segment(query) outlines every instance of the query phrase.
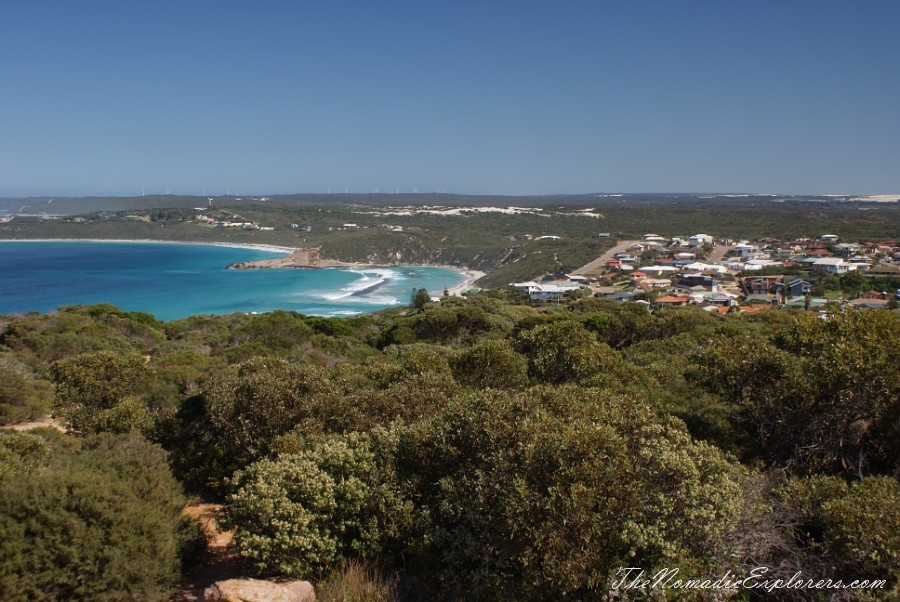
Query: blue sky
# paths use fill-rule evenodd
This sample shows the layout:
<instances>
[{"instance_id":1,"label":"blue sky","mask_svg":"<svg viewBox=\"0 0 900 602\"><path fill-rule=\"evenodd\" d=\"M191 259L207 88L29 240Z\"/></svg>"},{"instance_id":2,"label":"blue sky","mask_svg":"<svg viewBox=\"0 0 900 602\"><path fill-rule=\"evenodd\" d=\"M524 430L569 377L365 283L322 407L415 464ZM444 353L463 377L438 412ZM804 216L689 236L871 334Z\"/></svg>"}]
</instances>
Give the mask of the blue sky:
<instances>
[{"instance_id":1,"label":"blue sky","mask_svg":"<svg viewBox=\"0 0 900 602\"><path fill-rule=\"evenodd\" d=\"M510 195L597 192L751 192L797 194L900 194L900 2L755 1L425 2L111 2L4 2L0 19L0 196L184 194L254 194L395 191Z\"/></svg>"}]
</instances>

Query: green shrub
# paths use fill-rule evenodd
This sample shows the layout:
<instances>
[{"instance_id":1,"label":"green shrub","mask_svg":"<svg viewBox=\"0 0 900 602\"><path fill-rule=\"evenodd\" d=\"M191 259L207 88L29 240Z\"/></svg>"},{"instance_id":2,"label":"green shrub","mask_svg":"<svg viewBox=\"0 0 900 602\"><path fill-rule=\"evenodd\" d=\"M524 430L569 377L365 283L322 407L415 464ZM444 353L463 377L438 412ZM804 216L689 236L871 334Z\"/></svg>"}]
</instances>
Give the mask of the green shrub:
<instances>
[{"instance_id":1,"label":"green shrub","mask_svg":"<svg viewBox=\"0 0 900 602\"><path fill-rule=\"evenodd\" d=\"M137 396L149 378L149 372L143 359L136 355L121 356L107 351L100 351L80 355L54 363L51 368L51 375L56 387L55 409L57 414L68 427L85 434L104 432L126 433L132 430L149 431L153 422L153 416Z\"/></svg>"},{"instance_id":2,"label":"green shrub","mask_svg":"<svg viewBox=\"0 0 900 602\"><path fill-rule=\"evenodd\" d=\"M82 451L74 453L56 447L47 468L30 471L26 477L7 480L0 489L0 582L0 597L4 600L165 600L181 576L182 563L203 544L198 527L181 516L185 501L168 469L164 452L135 434L117 438L108 437L85 439Z\"/></svg>"},{"instance_id":3,"label":"green shrub","mask_svg":"<svg viewBox=\"0 0 900 602\"><path fill-rule=\"evenodd\" d=\"M0 358L0 424L9 424L41 416L50 413L52 406L52 387L49 382L35 377L30 368L8 356Z\"/></svg>"},{"instance_id":4,"label":"green shrub","mask_svg":"<svg viewBox=\"0 0 900 602\"><path fill-rule=\"evenodd\" d=\"M897 595L900 584L900 534L897 529L900 519L900 485L895 478L876 476L849 483L838 477L817 476L806 478L792 478L778 492L781 498L792 507L798 510L801 517L797 538L806 545L805 554L811 558L819 558L836 573L835 578L868 579L886 579Z\"/></svg>"},{"instance_id":5,"label":"green shrub","mask_svg":"<svg viewBox=\"0 0 900 602\"><path fill-rule=\"evenodd\" d=\"M239 555L253 568L260 571L275 570L282 574L306 578L322 576L341 558L352 557L371 560L377 557L391 540L396 540L409 509L390 482L396 438L385 430L369 434L352 433L346 436L332 436L310 441L305 450L271 459L264 459L235 474L233 480L235 490L228 498L226 524L237 527L234 542Z\"/></svg>"},{"instance_id":6,"label":"green shrub","mask_svg":"<svg viewBox=\"0 0 900 602\"><path fill-rule=\"evenodd\" d=\"M730 522L740 508L742 472L711 445L694 443L681 422L671 419L659 422L651 408L632 399L567 385L515 393L487 391L454 397L439 415L417 422L401 433L397 463L399 475L417 504L418 530L408 538L411 550L406 557L434 581L463 588L474 599L557 600L599 599L617 566L675 566L710 571L715 546L722 545Z\"/></svg>"},{"instance_id":7,"label":"green shrub","mask_svg":"<svg viewBox=\"0 0 900 602\"><path fill-rule=\"evenodd\" d=\"M488 388L503 389L513 389L525 386L528 379L526 358L517 353L508 342L501 340L483 342L477 345L457 351L450 358L449 362L454 378L464 386L480 389Z\"/></svg>"},{"instance_id":8,"label":"green shrub","mask_svg":"<svg viewBox=\"0 0 900 602\"><path fill-rule=\"evenodd\" d=\"M20 474L24 474L41 467L45 464L50 450L44 439L36 435L28 433L20 433L0 428L0 484L6 479Z\"/></svg>"}]
</instances>

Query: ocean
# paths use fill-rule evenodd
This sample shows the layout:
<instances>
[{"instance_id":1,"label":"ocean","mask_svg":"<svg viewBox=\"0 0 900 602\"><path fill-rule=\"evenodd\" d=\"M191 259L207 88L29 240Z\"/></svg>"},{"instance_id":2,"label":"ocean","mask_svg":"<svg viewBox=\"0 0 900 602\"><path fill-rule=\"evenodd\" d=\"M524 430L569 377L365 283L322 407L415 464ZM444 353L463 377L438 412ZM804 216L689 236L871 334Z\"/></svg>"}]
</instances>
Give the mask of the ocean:
<instances>
[{"instance_id":1,"label":"ocean","mask_svg":"<svg viewBox=\"0 0 900 602\"><path fill-rule=\"evenodd\" d=\"M200 314L259 313L279 309L320 316L348 316L408 304L413 288L425 288L433 296L461 284L465 277L454 269L430 267L403 267L352 269L276 269L230 270L224 268L231 263L276 257L287 253L256 249L197 244L109 242L2 242L0 246L0 314L50 311L65 305L110 303L123 310L147 312L162 320L172 320Z\"/></svg>"}]
</instances>

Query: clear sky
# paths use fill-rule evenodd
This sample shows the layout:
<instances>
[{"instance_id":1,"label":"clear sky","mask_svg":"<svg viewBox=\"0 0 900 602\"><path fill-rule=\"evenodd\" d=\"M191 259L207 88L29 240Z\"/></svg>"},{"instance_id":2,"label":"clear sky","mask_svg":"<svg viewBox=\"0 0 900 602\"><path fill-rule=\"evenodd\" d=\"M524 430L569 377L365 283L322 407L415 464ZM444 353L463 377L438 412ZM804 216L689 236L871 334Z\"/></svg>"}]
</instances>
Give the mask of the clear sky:
<instances>
[{"instance_id":1,"label":"clear sky","mask_svg":"<svg viewBox=\"0 0 900 602\"><path fill-rule=\"evenodd\" d=\"M4 1L0 14L0 196L186 194L342 192L434 192L507 195L597 192L749 192L799 194L900 194L900 3L896 1L759 0L475 1L151 1Z\"/></svg>"}]
</instances>

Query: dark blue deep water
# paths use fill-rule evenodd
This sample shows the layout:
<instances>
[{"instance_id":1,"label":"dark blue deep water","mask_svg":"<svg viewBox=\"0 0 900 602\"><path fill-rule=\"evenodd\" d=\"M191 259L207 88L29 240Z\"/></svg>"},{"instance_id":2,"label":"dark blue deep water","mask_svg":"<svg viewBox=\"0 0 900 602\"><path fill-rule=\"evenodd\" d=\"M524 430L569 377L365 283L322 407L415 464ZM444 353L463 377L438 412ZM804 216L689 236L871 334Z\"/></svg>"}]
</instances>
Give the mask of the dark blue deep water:
<instances>
[{"instance_id":1,"label":"dark blue deep water","mask_svg":"<svg viewBox=\"0 0 900 602\"><path fill-rule=\"evenodd\" d=\"M283 255L254 249L206 245L104 242L0 242L0 314L53 310L64 305L110 303L124 310L149 312L163 321L199 314L226 314L236 312L263 312L277 309L292 310L308 315L343 316L369 312L392 306L408 304L412 288L426 288L433 296L460 284L464 277L453 269L412 267L360 269L294 269L226 270L228 264Z\"/></svg>"}]
</instances>

